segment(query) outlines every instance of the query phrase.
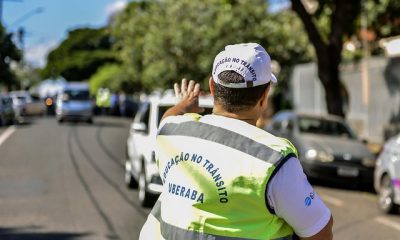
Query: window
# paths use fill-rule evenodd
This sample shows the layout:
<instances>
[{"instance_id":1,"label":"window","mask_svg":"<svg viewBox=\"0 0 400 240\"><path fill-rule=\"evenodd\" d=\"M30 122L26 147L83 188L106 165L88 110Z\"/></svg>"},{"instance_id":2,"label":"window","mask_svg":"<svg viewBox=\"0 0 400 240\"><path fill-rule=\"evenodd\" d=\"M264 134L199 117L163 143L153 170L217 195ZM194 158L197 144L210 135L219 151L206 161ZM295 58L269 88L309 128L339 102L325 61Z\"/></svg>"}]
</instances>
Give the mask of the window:
<instances>
[{"instance_id":1,"label":"window","mask_svg":"<svg viewBox=\"0 0 400 240\"><path fill-rule=\"evenodd\" d=\"M150 104L146 104L140 113L140 122L146 124L147 128L149 125L150 109Z\"/></svg>"},{"instance_id":2,"label":"window","mask_svg":"<svg viewBox=\"0 0 400 240\"><path fill-rule=\"evenodd\" d=\"M67 91L66 89L64 93L65 99L70 100L90 100L90 97L89 90L84 90L68 89Z\"/></svg>"},{"instance_id":3,"label":"window","mask_svg":"<svg viewBox=\"0 0 400 240\"><path fill-rule=\"evenodd\" d=\"M276 121L272 123L272 128L274 131L278 131L282 129L281 128L282 125L280 121Z\"/></svg>"},{"instance_id":4,"label":"window","mask_svg":"<svg viewBox=\"0 0 400 240\"><path fill-rule=\"evenodd\" d=\"M160 122L162 117L167 110L173 106L159 106L158 113L158 117L157 126L158 126ZM203 115L212 114L212 112L213 108L211 107L205 107L205 111L202 113L200 114Z\"/></svg>"},{"instance_id":5,"label":"window","mask_svg":"<svg viewBox=\"0 0 400 240\"><path fill-rule=\"evenodd\" d=\"M305 133L319 134L333 136L338 136L352 139L356 138L352 132L349 127L342 123L338 121L329 120L310 117L300 117L299 120L299 128L300 132Z\"/></svg>"}]
</instances>

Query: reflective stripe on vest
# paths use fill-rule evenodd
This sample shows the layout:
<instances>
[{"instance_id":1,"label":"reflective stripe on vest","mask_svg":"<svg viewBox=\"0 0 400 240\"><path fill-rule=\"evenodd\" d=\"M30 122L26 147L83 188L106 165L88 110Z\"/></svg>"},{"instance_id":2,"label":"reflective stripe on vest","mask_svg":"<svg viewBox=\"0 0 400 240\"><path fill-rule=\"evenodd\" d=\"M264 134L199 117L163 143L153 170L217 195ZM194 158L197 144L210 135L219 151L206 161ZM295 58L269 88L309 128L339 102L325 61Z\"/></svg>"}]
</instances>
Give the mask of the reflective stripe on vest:
<instances>
[{"instance_id":1,"label":"reflective stripe on vest","mask_svg":"<svg viewBox=\"0 0 400 240\"><path fill-rule=\"evenodd\" d=\"M248 154L257 158L275 165L278 165L282 159L281 154L266 146L247 137L231 131L218 127L200 122L184 122L179 124L173 123L168 123L160 130L159 135L169 135L194 137L218 143L235 149Z\"/></svg>"},{"instance_id":2,"label":"reflective stripe on vest","mask_svg":"<svg viewBox=\"0 0 400 240\"><path fill-rule=\"evenodd\" d=\"M157 201L152 210L150 214L157 220L160 226L161 234L164 239L182 239L187 240L191 239L212 240L248 240L248 238L241 238L233 237L219 236L211 234L201 233L183 229L174 226L165 222L161 218L161 202ZM297 238L292 235L273 239L270 240L294 240Z\"/></svg>"}]
</instances>

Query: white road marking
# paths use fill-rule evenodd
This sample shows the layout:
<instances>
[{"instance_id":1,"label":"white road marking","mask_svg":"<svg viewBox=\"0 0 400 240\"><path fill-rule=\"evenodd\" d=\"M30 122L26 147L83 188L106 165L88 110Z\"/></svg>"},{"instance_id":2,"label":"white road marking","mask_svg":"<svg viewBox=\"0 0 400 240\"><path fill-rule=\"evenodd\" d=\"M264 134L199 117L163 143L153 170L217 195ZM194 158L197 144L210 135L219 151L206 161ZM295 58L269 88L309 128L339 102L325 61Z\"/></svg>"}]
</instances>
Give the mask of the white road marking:
<instances>
[{"instance_id":1,"label":"white road marking","mask_svg":"<svg viewBox=\"0 0 400 240\"><path fill-rule=\"evenodd\" d=\"M374 220L377 222L389 227L390 227L397 230L398 231L400 231L400 223L398 223L396 222L391 220L384 217L376 217Z\"/></svg>"},{"instance_id":2,"label":"white road marking","mask_svg":"<svg viewBox=\"0 0 400 240\"><path fill-rule=\"evenodd\" d=\"M16 131L16 127L15 126L11 126L7 128L0 136L0 146Z\"/></svg>"},{"instance_id":3,"label":"white road marking","mask_svg":"<svg viewBox=\"0 0 400 240\"><path fill-rule=\"evenodd\" d=\"M343 206L343 201L339 199L323 194L320 194L321 199L326 202L335 206L339 207Z\"/></svg>"}]
</instances>

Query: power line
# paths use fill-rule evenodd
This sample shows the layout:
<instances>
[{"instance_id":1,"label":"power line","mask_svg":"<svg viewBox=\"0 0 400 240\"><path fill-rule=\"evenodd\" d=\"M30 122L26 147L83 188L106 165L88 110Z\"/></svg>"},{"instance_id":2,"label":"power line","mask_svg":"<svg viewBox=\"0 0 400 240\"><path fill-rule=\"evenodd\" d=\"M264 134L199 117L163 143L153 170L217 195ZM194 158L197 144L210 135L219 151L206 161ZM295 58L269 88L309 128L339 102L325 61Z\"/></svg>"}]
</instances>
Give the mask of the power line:
<instances>
[{"instance_id":1,"label":"power line","mask_svg":"<svg viewBox=\"0 0 400 240\"><path fill-rule=\"evenodd\" d=\"M37 8L32 10L27 13L21 17L9 26L12 26L10 27L16 26L23 22L27 19L36 14L39 14L43 12L44 10L44 8L43 7L39 7Z\"/></svg>"},{"instance_id":2,"label":"power line","mask_svg":"<svg viewBox=\"0 0 400 240\"><path fill-rule=\"evenodd\" d=\"M3 9L3 2L6 1L18 2L22 2L24 0L0 0L0 24L2 24L2 17L3 13L2 15Z\"/></svg>"}]
</instances>

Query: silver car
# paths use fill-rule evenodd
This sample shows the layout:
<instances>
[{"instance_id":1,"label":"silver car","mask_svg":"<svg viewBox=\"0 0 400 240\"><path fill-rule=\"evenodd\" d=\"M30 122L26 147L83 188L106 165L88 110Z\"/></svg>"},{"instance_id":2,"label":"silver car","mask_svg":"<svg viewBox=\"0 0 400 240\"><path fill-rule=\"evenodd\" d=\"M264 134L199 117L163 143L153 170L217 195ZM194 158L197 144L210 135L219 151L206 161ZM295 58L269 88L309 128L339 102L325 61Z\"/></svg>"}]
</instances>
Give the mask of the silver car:
<instances>
[{"instance_id":1,"label":"silver car","mask_svg":"<svg viewBox=\"0 0 400 240\"><path fill-rule=\"evenodd\" d=\"M56 112L56 116L59 123L69 120L76 121L85 121L89 123L93 123L93 104L90 97L89 86L87 83L68 83L58 95L57 99Z\"/></svg>"},{"instance_id":2,"label":"silver car","mask_svg":"<svg viewBox=\"0 0 400 240\"><path fill-rule=\"evenodd\" d=\"M382 211L388 213L393 213L397 212L400 205L400 133L396 136L391 138L385 143L382 151L379 156L377 160L376 165L374 176L374 185L376 190L379 195L379 206Z\"/></svg>"},{"instance_id":3,"label":"silver car","mask_svg":"<svg viewBox=\"0 0 400 240\"><path fill-rule=\"evenodd\" d=\"M273 118L271 123L265 129L275 135L289 139L296 147L299 152L299 158L304 170L308 177L340 182L355 186L362 184L372 187L373 179L373 174L375 163L375 159L373 155L366 146L355 135L347 124L340 118L328 115L323 116L297 113L292 111L283 111L276 114Z\"/></svg>"}]
</instances>

